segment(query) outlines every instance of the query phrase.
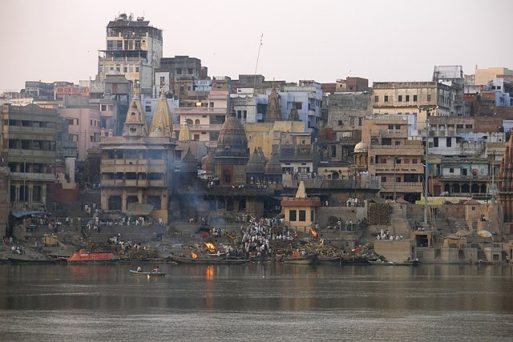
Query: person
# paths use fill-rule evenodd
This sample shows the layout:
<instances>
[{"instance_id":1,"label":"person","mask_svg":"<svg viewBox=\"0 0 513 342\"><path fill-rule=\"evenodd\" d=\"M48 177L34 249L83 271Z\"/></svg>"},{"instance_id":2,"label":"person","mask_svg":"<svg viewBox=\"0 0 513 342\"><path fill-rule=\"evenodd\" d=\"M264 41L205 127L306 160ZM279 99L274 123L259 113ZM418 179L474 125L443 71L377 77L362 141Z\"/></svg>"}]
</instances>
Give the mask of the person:
<instances>
[{"instance_id":1,"label":"person","mask_svg":"<svg viewBox=\"0 0 513 342\"><path fill-rule=\"evenodd\" d=\"M140 266L137 267L137 272L142 272L142 267Z\"/></svg>"},{"instance_id":2,"label":"person","mask_svg":"<svg viewBox=\"0 0 513 342\"><path fill-rule=\"evenodd\" d=\"M154 268L153 271L155 273L159 273L160 271L160 270L159 266L158 266Z\"/></svg>"}]
</instances>

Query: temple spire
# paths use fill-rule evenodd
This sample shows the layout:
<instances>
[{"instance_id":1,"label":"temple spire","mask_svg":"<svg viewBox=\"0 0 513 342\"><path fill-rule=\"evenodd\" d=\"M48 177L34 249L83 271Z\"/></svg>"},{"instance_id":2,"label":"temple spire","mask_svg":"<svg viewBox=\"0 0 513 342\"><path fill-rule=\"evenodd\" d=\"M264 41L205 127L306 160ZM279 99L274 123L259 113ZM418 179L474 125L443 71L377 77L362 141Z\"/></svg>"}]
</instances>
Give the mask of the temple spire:
<instances>
[{"instance_id":1,"label":"temple spire","mask_svg":"<svg viewBox=\"0 0 513 342\"><path fill-rule=\"evenodd\" d=\"M142 113L139 95L140 94L138 85L134 85L132 100L127 113L126 118L123 129L123 136L128 137L142 137L148 135L148 130L144 116Z\"/></svg>"},{"instance_id":2,"label":"temple spire","mask_svg":"<svg viewBox=\"0 0 513 342\"><path fill-rule=\"evenodd\" d=\"M186 124L182 124L180 127L178 141L182 142L191 141L191 134L189 128L190 127Z\"/></svg>"},{"instance_id":3,"label":"temple spire","mask_svg":"<svg viewBox=\"0 0 513 342\"><path fill-rule=\"evenodd\" d=\"M170 114L166 98L165 98L163 89L162 89L157 105L155 112L154 112L149 134L150 137L172 137L172 124L170 118Z\"/></svg>"}]
</instances>

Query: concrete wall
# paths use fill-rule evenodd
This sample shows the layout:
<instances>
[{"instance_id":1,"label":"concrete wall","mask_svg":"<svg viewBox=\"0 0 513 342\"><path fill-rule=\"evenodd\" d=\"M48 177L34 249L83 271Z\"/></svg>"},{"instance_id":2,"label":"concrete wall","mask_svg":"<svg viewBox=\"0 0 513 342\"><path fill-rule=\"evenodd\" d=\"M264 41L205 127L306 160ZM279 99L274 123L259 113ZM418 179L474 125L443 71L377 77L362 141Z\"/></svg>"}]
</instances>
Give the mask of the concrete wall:
<instances>
[{"instance_id":1,"label":"concrete wall","mask_svg":"<svg viewBox=\"0 0 513 342\"><path fill-rule=\"evenodd\" d=\"M374 243L374 251L379 255L385 257L387 261L396 262L402 262L406 261L415 257L415 253L412 253L412 248L414 248L414 241L410 240L375 240Z\"/></svg>"}]
</instances>

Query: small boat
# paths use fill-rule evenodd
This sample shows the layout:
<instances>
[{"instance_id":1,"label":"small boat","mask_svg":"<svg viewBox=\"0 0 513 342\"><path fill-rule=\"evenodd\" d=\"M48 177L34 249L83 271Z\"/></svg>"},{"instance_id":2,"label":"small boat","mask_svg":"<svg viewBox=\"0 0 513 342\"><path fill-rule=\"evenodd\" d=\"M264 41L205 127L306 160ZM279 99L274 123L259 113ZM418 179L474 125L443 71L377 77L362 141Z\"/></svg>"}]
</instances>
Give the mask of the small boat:
<instances>
[{"instance_id":1,"label":"small boat","mask_svg":"<svg viewBox=\"0 0 513 342\"><path fill-rule=\"evenodd\" d=\"M381 260L377 259L379 260L369 260L368 263L370 263L372 265L391 266L417 266L419 262L417 261L419 260L407 261L402 262L386 261Z\"/></svg>"},{"instance_id":2,"label":"small boat","mask_svg":"<svg viewBox=\"0 0 513 342\"><path fill-rule=\"evenodd\" d=\"M84 249L80 249L80 250L73 253L67 260L68 263L97 263L114 262L119 261L119 257L114 254L113 252L109 251L93 251L89 252Z\"/></svg>"},{"instance_id":3,"label":"small boat","mask_svg":"<svg viewBox=\"0 0 513 342\"><path fill-rule=\"evenodd\" d=\"M317 255L313 254L309 254L311 255L297 256L287 256L282 259L282 262L286 264L305 265L309 265L314 264L317 260Z\"/></svg>"},{"instance_id":4,"label":"small boat","mask_svg":"<svg viewBox=\"0 0 513 342\"><path fill-rule=\"evenodd\" d=\"M129 270L130 273L136 275L140 275L148 277L163 277L167 274L166 273L158 271L154 272L155 271L145 271Z\"/></svg>"}]
</instances>

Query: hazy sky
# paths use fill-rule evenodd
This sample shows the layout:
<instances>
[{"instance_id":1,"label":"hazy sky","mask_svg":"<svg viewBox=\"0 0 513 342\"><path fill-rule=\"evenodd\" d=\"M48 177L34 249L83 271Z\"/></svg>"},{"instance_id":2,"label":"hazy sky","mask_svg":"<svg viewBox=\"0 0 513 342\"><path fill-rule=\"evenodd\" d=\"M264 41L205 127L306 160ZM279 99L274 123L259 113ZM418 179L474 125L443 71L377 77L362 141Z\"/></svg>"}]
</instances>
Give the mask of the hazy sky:
<instances>
[{"instance_id":1,"label":"hazy sky","mask_svg":"<svg viewBox=\"0 0 513 342\"><path fill-rule=\"evenodd\" d=\"M257 72L269 79L296 81L300 79L313 79L320 82L331 82L349 75L365 77L373 81L430 80L434 65L462 65L466 73L472 73L476 65L480 67L505 66L513 69L513 0L421 0L384 0L332 1L324 0L294 1L264 0L256 1L228 0L204 1L188 0L174 1L128 0L118 1L90 0L84 1L62 0L0 0L1 61L0 68L0 89L21 90L26 80L56 81L61 80L77 82L82 79L94 78L97 70L97 50L105 48L105 30L107 23L120 13L133 13L135 17L143 16L155 26L163 30L164 56L187 55L200 58L211 76L254 74L260 35L264 35Z\"/></svg>"}]
</instances>

